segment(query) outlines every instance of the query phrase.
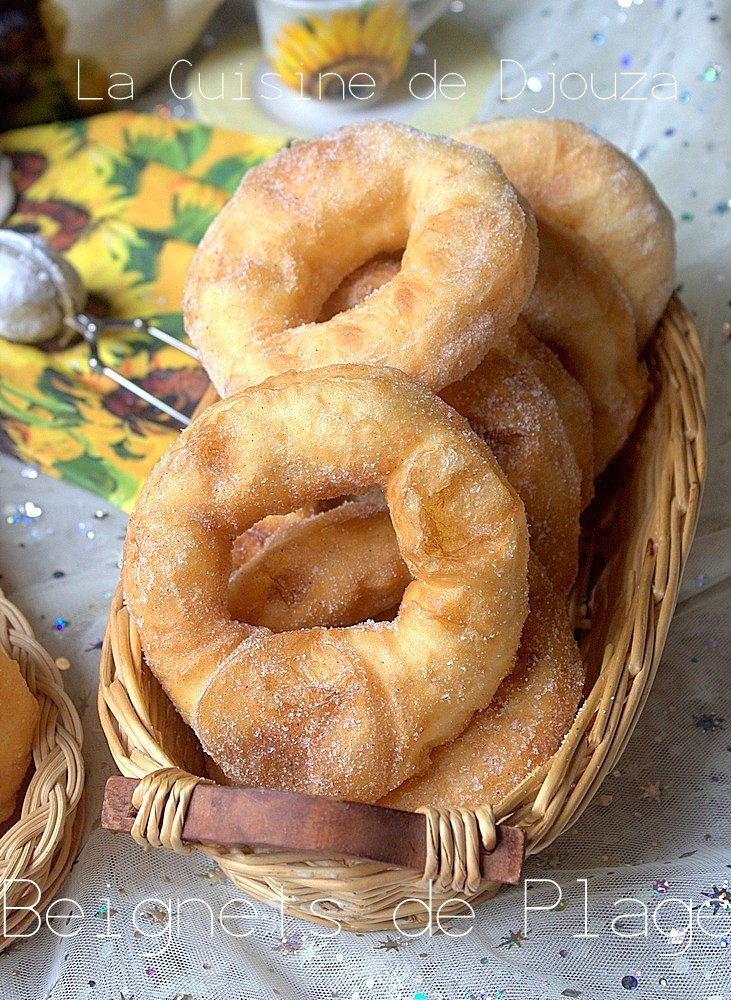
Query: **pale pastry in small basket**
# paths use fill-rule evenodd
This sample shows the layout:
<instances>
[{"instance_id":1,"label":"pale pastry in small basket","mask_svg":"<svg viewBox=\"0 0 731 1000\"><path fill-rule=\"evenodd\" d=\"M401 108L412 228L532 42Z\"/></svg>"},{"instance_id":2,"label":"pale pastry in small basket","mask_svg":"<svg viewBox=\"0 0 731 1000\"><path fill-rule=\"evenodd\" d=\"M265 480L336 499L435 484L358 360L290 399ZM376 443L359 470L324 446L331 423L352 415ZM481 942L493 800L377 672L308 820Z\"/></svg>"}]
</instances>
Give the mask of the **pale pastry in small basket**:
<instances>
[{"instance_id":1,"label":"pale pastry in small basket","mask_svg":"<svg viewBox=\"0 0 731 1000\"><path fill-rule=\"evenodd\" d=\"M16 807L16 797L30 763L33 740L39 717L39 707L37 701L30 691L17 664L0 645L0 752L0 823L10 819Z\"/></svg>"}]
</instances>

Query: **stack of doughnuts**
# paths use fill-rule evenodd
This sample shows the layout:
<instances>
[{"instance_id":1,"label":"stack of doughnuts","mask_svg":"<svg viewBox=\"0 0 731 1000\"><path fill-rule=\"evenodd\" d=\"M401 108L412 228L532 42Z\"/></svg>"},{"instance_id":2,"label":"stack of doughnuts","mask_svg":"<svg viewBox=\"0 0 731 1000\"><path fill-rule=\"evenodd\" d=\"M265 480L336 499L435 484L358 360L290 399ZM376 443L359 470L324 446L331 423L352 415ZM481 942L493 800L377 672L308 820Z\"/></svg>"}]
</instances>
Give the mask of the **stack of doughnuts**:
<instances>
[{"instance_id":1,"label":"stack of doughnuts","mask_svg":"<svg viewBox=\"0 0 731 1000\"><path fill-rule=\"evenodd\" d=\"M650 390L641 354L672 292L674 253L672 218L639 168L605 140L572 122L541 120L494 120L447 140L388 122L369 122L289 147L249 172L204 237L189 270L184 305L186 328L222 400L202 412L156 465L131 516L123 563L123 591L148 664L212 760L212 775L238 785L265 786L410 809L425 805L471 807L500 799L556 751L574 719L585 681L566 606L578 570L580 522L598 477L626 443Z\"/></svg>"}]
</instances>

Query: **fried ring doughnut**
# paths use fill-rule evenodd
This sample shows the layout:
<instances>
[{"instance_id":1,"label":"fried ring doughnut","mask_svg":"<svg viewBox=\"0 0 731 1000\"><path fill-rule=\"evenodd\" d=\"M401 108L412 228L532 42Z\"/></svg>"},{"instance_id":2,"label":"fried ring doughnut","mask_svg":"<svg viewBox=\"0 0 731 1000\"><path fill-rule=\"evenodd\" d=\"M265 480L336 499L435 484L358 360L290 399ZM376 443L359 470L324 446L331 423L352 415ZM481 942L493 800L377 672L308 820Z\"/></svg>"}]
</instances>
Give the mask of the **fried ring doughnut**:
<instances>
[{"instance_id":1,"label":"fried ring doughnut","mask_svg":"<svg viewBox=\"0 0 731 1000\"><path fill-rule=\"evenodd\" d=\"M355 365L279 376L207 408L159 461L144 486L129 522L122 573L125 599L151 669L214 761L233 783L276 787L371 802L425 767L432 748L460 733L476 710L488 704L503 677L510 671L527 610L528 535L523 506L490 452L459 415L411 379L392 369ZM376 484L384 490L402 556L415 579L406 589L395 621L339 629L315 629L277 634L233 620L226 603L232 541L267 514L291 511L309 502L365 491Z\"/></svg>"},{"instance_id":2,"label":"fried ring doughnut","mask_svg":"<svg viewBox=\"0 0 731 1000\"><path fill-rule=\"evenodd\" d=\"M448 808L475 808L488 802L497 802L555 753L573 722L582 692L585 670L569 624L564 603L555 592L537 559L532 558L529 565L529 614L524 627L515 668L502 684L488 708L476 714L468 727L457 739L436 749L432 755L428 771L411 779L384 798L381 805L410 810L426 805Z\"/></svg>"},{"instance_id":3,"label":"fried ring doughnut","mask_svg":"<svg viewBox=\"0 0 731 1000\"><path fill-rule=\"evenodd\" d=\"M497 801L555 752L573 721L583 684L584 667L570 629L564 602L560 599L535 555L529 561L529 614L523 629L516 665L500 686L488 708L476 714L462 736L434 750L427 773L417 775L392 792L380 804L412 810L426 804L472 808L487 801ZM333 626L344 620L353 623L382 616L398 601L411 576L400 555L387 513L357 502L337 508L343 522L365 517L370 521L369 562L363 562L363 543L356 532L340 532L337 551L328 544L336 534L331 519L335 511L298 521L289 532L285 527L277 532L273 549L240 566L231 579L229 597L237 615L247 622L265 623L275 631L289 631L292 627ZM377 584L385 566L400 565L403 577L389 594ZM333 617L323 596L328 585ZM279 585L269 591L269 583L275 576Z\"/></svg>"},{"instance_id":4,"label":"fried ring doughnut","mask_svg":"<svg viewBox=\"0 0 731 1000\"><path fill-rule=\"evenodd\" d=\"M489 153L390 122L368 122L291 146L247 173L237 191L210 226L189 267L184 298L185 326L221 396L285 370L306 370L345 361L390 365L405 371L437 390L475 368L493 338L514 323L533 285L538 258L534 218ZM358 306L323 323L315 322L323 304L348 274L379 253L406 248L399 273Z\"/></svg>"},{"instance_id":5,"label":"fried ring doughnut","mask_svg":"<svg viewBox=\"0 0 731 1000\"><path fill-rule=\"evenodd\" d=\"M591 407L587 394L579 382L567 371L558 358L548 347L531 334L524 320L520 318L507 334L512 356L530 366L554 397L574 451L581 475L581 492L582 510L591 501L594 491L593 428ZM400 268L400 254L377 256L346 277L323 307L318 321L322 321L356 306L365 298L397 274Z\"/></svg>"},{"instance_id":6,"label":"fried ring doughnut","mask_svg":"<svg viewBox=\"0 0 731 1000\"><path fill-rule=\"evenodd\" d=\"M626 442L647 397L649 385L645 366L637 360L634 321L630 305L615 278L587 243L575 234L541 220L539 226L541 252L536 284L523 313L532 332L555 350L565 367L584 387L591 403L593 416L594 472L598 476Z\"/></svg>"},{"instance_id":7,"label":"fried ring doughnut","mask_svg":"<svg viewBox=\"0 0 731 1000\"><path fill-rule=\"evenodd\" d=\"M554 398L568 437L575 455L581 478L581 509L589 505L594 493L593 421L591 405L585 389L567 370L553 350L532 334L524 319L520 318L508 335L509 349L512 357L528 366L545 386Z\"/></svg>"},{"instance_id":8,"label":"fried ring doughnut","mask_svg":"<svg viewBox=\"0 0 731 1000\"><path fill-rule=\"evenodd\" d=\"M523 501L529 526L531 547L545 567L556 589L563 594L569 590L576 576L579 556L579 520L581 509L581 476L576 457L554 398L530 367L510 356L511 342L507 341L489 352L476 370L442 392L442 398L467 419L475 432L489 445L504 473Z\"/></svg>"},{"instance_id":9,"label":"fried ring doughnut","mask_svg":"<svg viewBox=\"0 0 731 1000\"><path fill-rule=\"evenodd\" d=\"M0 645L0 701L4 707L0 717L0 824L9 819L15 810L16 797L30 762L34 734L40 712L38 702L30 691L21 673L17 662L9 657Z\"/></svg>"},{"instance_id":10,"label":"fried ring doughnut","mask_svg":"<svg viewBox=\"0 0 731 1000\"><path fill-rule=\"evenodd\" d=\"M401 556L387 509L373 501L347 503L319 515L302 518L299 512L280 520L277 530L253 559L240 551L234 556L234 569L229 584L229 606L235 619L277 631L292 631L313 622L343 626L355 624L373 615L380 618L396 606L411 575ZM578 565L580 472L554 399L530 369L497 349L490 351L481 365L461 382L445 390L442 397L469 421L472 428L490 447L504 473L524 502L533 550L543 558L555 587L565 593L575 578Z\"/></svg>"},{"instance_id":11,"label":"fried ring doughnut","mask_svg":"<svg viewBox=\"0 0 731 1000\"><path fill-rule=\"evenodd\" d=\"M637 325L637 339L640 349L649 341L672 293L675 264L674 226L672 216L647 176L629 157L603 138L583 126L567 120L499 118L464 129L456 136L463 141L488 150L498 159L518 191L525 196L538 216L570 229L585 238L606 261L629 298Z\"/></svg>"}]
</instances>

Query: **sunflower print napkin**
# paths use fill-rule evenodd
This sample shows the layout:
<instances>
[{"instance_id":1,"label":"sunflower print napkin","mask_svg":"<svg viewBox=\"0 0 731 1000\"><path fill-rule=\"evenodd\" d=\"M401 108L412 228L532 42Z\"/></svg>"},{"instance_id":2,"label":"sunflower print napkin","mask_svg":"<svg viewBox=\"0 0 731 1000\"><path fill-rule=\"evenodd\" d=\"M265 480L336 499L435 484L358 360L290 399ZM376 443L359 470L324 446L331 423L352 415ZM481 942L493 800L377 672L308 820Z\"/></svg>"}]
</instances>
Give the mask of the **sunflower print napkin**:
<instances>
[{"instance_id":1,"label":"sunflower print napkin","mask_svg":"<svg viewBox=\"0 0 731 1000\"><path fill-rule=\"evenodd\" d=\"M284 142L161 117L123 112L72 122L31 127L0 135L0 149L13 159L18 200L6 227L42 235L77 268L90 295L86 311L102 318L145 318L177 338L184 338L180 306L185 272L198 241L247 170L275 152ZM89 489L127 510L152 466L179 431L165 417L107 379L88 370L85 344L33 346L11 344L0 339L0 449L63 479ZM207 386L206 374L193 360L137 331L112 331L104 333L99 346L103 361L189 415Z\"/></svg>"}]
</instances>

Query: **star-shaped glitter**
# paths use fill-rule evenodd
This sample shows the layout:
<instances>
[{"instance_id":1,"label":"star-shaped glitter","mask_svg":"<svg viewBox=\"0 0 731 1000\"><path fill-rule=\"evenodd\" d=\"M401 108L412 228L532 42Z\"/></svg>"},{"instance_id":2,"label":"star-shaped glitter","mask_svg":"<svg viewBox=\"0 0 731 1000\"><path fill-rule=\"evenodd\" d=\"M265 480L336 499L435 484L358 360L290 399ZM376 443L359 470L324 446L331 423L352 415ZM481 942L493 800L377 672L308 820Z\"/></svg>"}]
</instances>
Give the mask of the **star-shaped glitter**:
<instances>
[{"instance_id":1,"label":"star-shaped glitter","mask_svg":"<svg viewBox=\"0 0 731 1000\"><path fill-rule=\"evenodd\" d=\"M281 954L286 956L297 953L302 947L302 938L300 933L295 932L291 934L283 936L276 945L273 946L273 950Z\"/></svg>"},{"instance_id":2,"label":"star-shaped glitter","mask_svg":"<svg viewBox=\"0 0 731 1000\"><path fill-rule=\"evenodd\" d=\"M706 713L702 715L694 717L695 726L705 732L711 732L718 731L724 728L725 719L710 713Z\"/></svg>"},{"instance_id":3,"label":"star-shaped glitter","mask_svg":"<svg viewBox=\"0 0 731 1000\"><path fill-rule=\"evenodd\" d=\"M717 915L720 910L731 911L731 892L729 889L728 881L721 887L713 884L710 892L702 893L710 901L706 905L712 909L713 915Z\"/></svg>"},{"instance_id":4,"label":"star-shaped glitter","mask_svg":"<svg viewBox=\"0 0 731 1000\"><path fill-rule=\"evenodd\" d=\"M506 937L501 940L498 947L506 947L510 950L513 946L522 947L522 945L527 939L522 930L516 931L511 930Z\"/></svg>"},{"instance_id":5,"label":"star-shaped glitter","mask_svg":"<svg viewBox=\"0 0 731 1000\"><path fill-rule=\"evenodd\" d=\"M650 782L641 786L641 800L648 799L659 803L665 791L664 785L663 787L660 782Z\"/></svg>"},{"instance_id":6,"label":"star-shaped glitter","mask_svg":"<svg viewBox=\"0 0 731 1000\"><path fill-rule=\"evenodd\" d=\"M380 942L375 946L375 950L398 951L403 945L405 943L388 935L385 940Z\"/></svg>"}]
</instances>

